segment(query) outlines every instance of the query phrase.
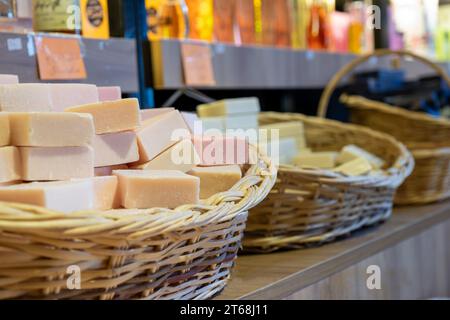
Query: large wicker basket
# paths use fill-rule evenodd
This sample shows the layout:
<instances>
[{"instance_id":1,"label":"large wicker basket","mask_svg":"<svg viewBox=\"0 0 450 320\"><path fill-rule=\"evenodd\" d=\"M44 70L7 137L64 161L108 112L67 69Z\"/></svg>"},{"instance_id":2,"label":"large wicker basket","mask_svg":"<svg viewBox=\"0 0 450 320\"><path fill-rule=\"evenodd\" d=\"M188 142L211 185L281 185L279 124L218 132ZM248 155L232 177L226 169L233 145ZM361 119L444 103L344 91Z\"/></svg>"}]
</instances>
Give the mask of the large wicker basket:
<instances>
[{"instance_id":1,"label":"large wicker basket","mask_svg":"<svg viewBox=\"0 0 450 320\"><path fill-rule=\"evenodd\" d=\"M391 216L395 190L412 171L414 164L412 156L403 145L390 136L360 126L345 124L335 121L295 114L263 113L260 118L261 124L266 124L293 121L300 121L304 122L307 145L315 151L337 151L349 144L356 144L386 160L389 167L386 171L386 175L374 175L355 177L346 177L328 170L310 169L282 165L279 169L277 182L267 198L257 207L250 211L244 239L244 249L249 252L267 252L283 249L301 248L306 246L322 244L348 234L357 229L384 221Z\"/></svg>"},{"instance_id":2,"label":"large wicker basket","mask_svg":"<svg viewBox=\"0 0 450 320\"><path fill-rule=\"evenodd\" d=\"M409 148L414 156L416 165L413 173L399 189L395 199L395 204L423 204L442 200L450 197L450 121L445 119L437 119L426 114L407 110L360 97L343 95L340 100L350 108L352 122L369 127L373 129L391 134ZM349 74L353 69L375 56L377 57L393 55L410 57L428 66L435 71L450 85L450 78L441 67L427 59L406 51L379 50L374 53L356 59L340 70L330 82L322 97L319 108L319 116L325 116L329 99L342 78Z\"/></svg>"},{"instance_id":3,"label":"large wicker basket","mask_svg":"<svg viewBox=\"0 0 450 320\"><path fill-rule=\"evenodd\" d=\"M268 194L276 180L276 170L268 158L261 156L257 165L251 166L241 181L229 191L215 195L200 205L188 205L172 210L153 208L134 215L125 211L95 212L80 212L68 215L37 207L8 203L0 203L0 299L207 299L221 291L226 285L239 248L249 209L255 206ZM70 277L79 275L80 288L67 286Z\"/></svg>"}]
</instances>

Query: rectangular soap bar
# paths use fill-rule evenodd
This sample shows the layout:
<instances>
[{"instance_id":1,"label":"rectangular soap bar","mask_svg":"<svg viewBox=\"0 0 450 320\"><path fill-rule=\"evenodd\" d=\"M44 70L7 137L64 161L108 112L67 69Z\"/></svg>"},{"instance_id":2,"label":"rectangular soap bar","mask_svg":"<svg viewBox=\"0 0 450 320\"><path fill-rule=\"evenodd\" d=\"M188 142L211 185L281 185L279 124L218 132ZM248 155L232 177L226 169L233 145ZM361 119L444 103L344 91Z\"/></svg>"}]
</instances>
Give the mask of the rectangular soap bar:
<instances>
[{"instance_id":1,"label":"rectangular soap bar","mask_svg":"<svg viewBox=\"0 0 450 320\"><path fill-rule=\"evenodd\" d=\"M315 153L304 153L297 156L293 159L294 164L301 167L309 167L326 169L330 169L336 167L336 160L338 153L334 152L317 152Z\"/></svg>"},{"instance_id":2,"label":"rectangular soap bar","mask_svg":"<svg viewBox=\"0 0 450 320\"><path fill-rule=\"evenodd\" d=\"M94 167L101 167L117 165L139 161L139 153L137 143L136 133L132 131L126 131L124 132L114 133L99 135L95 135L92 146L94 150Z\"/></svg>"},{"instance_id":3,"label":"rectangular soap bar","mask_svg":"<svg viewBox=\"0 0 450 320\"><path fill-rule=\"evenodd\" d=\"M10 123L8 114L0 112L0 147L4 146L9 145L11 141L10 136Z\"/></svg>"},{"instance_id":4,"label":"rectangular soap bar","mask_svg":"<svg viewBox=\"0 0 450 320\"><path fill-rule=\"evenodd\" d=\"M0 201L26 204L39 206L60 212L67 213L83 210L92 210L94 202L94 193L92 181L65 181L63 182L38 182L15 185L4 187L0 187Z\"/></svg>"},{"instance_id":5,"label":"rectangular soap bar","mask_svg":"<svg viewBox=\"0 0 450 320\"><path fill-rule=\"evenodd\" d=\"M243 129L245 130L250 129L254 129L254 130L258 129L259 125L258 120L258 114L256 113L254 114L250 114L236 115L225 117L224 122L225 120L225 128L228 129Z\"/></svg>"},{"instance_id":6,"label":"rectangular soap bar","mask_svg":"<svg viewBox=\"0 0 450 320\"><path fill-rule=\"evenodd\" d=\"M202 128L202 132L200 133L208 134L208 132L212 132L209 130L213 130L219 132L225 132L226 128L225 118L223 117L209 117L207 118L203 118L199 120L201 120Z\"/></svg>"},{"instance_id":7,"label":"rectangular soap bar","mask_svg":"<svg viewBox=\"0 0 450 320\"><path fill-rule=\"evenodd\" d=\"M94 154L93 149L88 145L83 147L21 147L20 150L22 161L23 176L22 180L27 181L48 181L67 180L75 178L88 178L94 176Z\"/></svg>"},{"instance_id":8,"label":"rectangular soap bar","mask_svg":"<svg viewBox=\"0 0 450 320\"><path fill-rule=\"evenodd\" d=\"M118 192L118 180L117 176L102 176L86 179L74 179L71 181L90 181L93 185L93 209L98 210L108 210L120 208L120 200Z\"/></svg>"},{"instance_id":9,"label":"rectangular soap bar","mask_svg":"<svg viewBox=\"0 0 450 320\"><path fill-rule=\"evenodd\" d=\"M254 97L244 98L228 99L217 101L207 104L199 105L197 108L197 113L200 118L209 117L216 117L225 116L233 114L243 114L248 113L248 114L260 112L260 106L258 98Z\"/></svg>"},{"instance_id":10,"label":"rectangular soap bar","mask_svg":"<svg viewBox=\"0 0 450 320\"><path fill-rule=\"evenodd\" d=\"M200 199L206 199L218 193L227 191L233 187L242 177L242 172L239 165L233 165L231 166L200 167L193 168L188 174L200 178Z\"/></svg>"},{"instance_id":11,"label":"rectangular soap bar","mask_svg":"<svg viewBox=\"0 0 450 320\"><path fill-rule=\"evenodd\" d=\"M201 159L201 166L230 165L236 164L240 165L249 163L250 159L250 147L247 139L238 137L226 136L221 137L217 136L210 136L205 135L201 136L194 136L192 139L196 150Z\"/></svg>"},{"instance_id":12,"label":"rectangular soap bar","mask_svg":"<svg viewBox=\"0 0 450 320\"><path fill-rule=\"evenodd\" d=\"M333 170L348 176L359 176L367 174L372 170L372 167L370 163L367 159L360 157L345 163L338 167Z\"/></svg>"},{"instance_id":13,"label":"rectangular soap bar","mask_svg":"<svg viewBox=\"0 0 450 320\"><path fill-rule=\"evenodd\" d=\"M96 134L112 133L133 130L138 128L141 123L139 111L139 104L137 99L133 98L129 99L125 99L113 101L109 101L67 108L66 111L71 112L87 113L92 115L94 119Z\"/></svg>"},{"instance_id":14,"label":"rectangular soap bar","mask_svg":"<svg viewBox=\"0 0 450 320\"><path fill-rule=\"evenodd\" d=\"M144 109L140 110L141 120L144 121L160 116L160 115L168 113L172 111L175 111L175 109L170 107L165 107L167 108L158 108Z\"/></svg>"},{"instance_id":15,"label":"rectangular soap bar","mask_svg":"<svg viewBox=\"0 0 450 320\"><path fill-rule=\"evenodd\" d=\"M19 79L17 75L5 74L0 74L0 85L7 84L17 84L19 83Z\"/></svg>"},{"instance_id":16,"label":"rectangular soap bar","mask_svg":"<svg viewBox=\"0 0 450 320\"><path fill-rule=\"evenodd\" d=\"M50 112L52 105L50 92L50 88L48 84L30 84L20 84L0 85L0 111L15 112Z\"/></svg>"},{"instance_id":17,"label":"rectangular soap bar","mask_svg":"<svg viewBox=\"0 0 450 320\"><path fill-rule=\"evenodd\" d=\"M171 147L167 149L157 156L152 160L146 163L132 167L132 169L151 170L175 170L183 172L187 172L193 168L200 163L200 158L190 140L182 140Z\"/></svg>"},{"instance_id":18,"label":"rectangular soap bar","mask_svg":"<svg viewBox=\"0 0 450 320\"><path fill-rule=\"evenodd\" d=\"M358 158L364 158L369 161L369 162L373 167L378 169L383 167L385 165L385 161L382 159L355 145L348 145L343 148L340 153L337 159L338 164L343 164L350 161L354 160Z\"/></svg>"},{"instance_id":19,"label":"rectangular soap bar","mask_svg":"<svg viewBox=\"0 0 450 320\"><path fill-rule=\"evenodd\" d=\"M99 103L99 96L97 88L95 85L85 84L76 84L68 83L66 84L49 84L50 88L50 92L52 103L52 111L57 112L64 112L66 108L82 105L95 103Z\"/></svg>"},{"instance_id":20,"label":"rectangular soap bar","mask_svg":"<svg viewBox=\"0 0 450 320\"><path fill-rule=\"evenodd\" d=\"M291 136L287 138L281 138L277 140L271 140L266 143L260 143L259 147L262 152L272 158L276 163L281 164L291 164L296 156L299 152L297 145L297 140Z\"/></svg>"},{"instance_id":21,"label":"rectangular soap bar","mask_svg":"<svg viewBox=\"0 0 450 320\"><path fill-rule=\"evenodd\" d=\"M11 140L13 145L18 146L55 147L83 146L91 144L94 136L94 125L92 116L88 114L57 112L35 112L31 113L9 113L11 129Z\"/></svg>"},{"instance_id":22,"label":"rectangular soap bar","mask_svg":"<svg viewBox=\"0 0 450 320\"><path fill-rule=\"evenodd\" d=\"M5 183L14 181L21 180L22 175L21 174L21 165L20 154L18 148L11 146L5 147L0 147L0 183Z\"/></svg>"},{"instance_id":23,"label":"rectangular soap bar","mask_svg":"<svg viewBox=\"0 0 450 320\"><path fill-rule=\"evenodd\" d=\"M120 170L113 173L119 177L119 189L122 207L126 209L142 209L158 207L173 209L179 206L189 204L195 204L199 202L200 179L177 171L133 170L120 171Z\"/></svg>"},{"instance_id":24,"label":"rectangular soap bar","mask_svg":"<svg viewBox=\"0 0 450 320\"><path fill-rule=\"evenodd\" d=\"M98 93L99 101L112 101L119 100L122 98L122 94L121 89L119 86L110 86L106 87L97 87Z\"/></svg>"},{"instance_id":25,"label":"rectangular soap bar","mask_svg":"<svg viewBox=\"0 0 450 320\"><path fill-rule=\"evenodd\" d=\"M138 142L140 155L139 164L147 162L155 158L155 157L166 149L173 145L183 138L180 136L189 137L190 132L179 111L175 110L170 112L148 120L144 122L141 128L137 132Z\"/></svg>"},{"instance_id":26,"label":"rectangular soap bar","mask_svg":"<svg viewBox=\"0 0 450 320\"><path fill-rule=\"evenodd\" d=\"M303 122L299 121L292 121L288 122L284 122L265 125L260 126L260 129L267 130L267 138L270 140L277 137L282 138L287 138L292 137L296 139L298 148L305 148L307 144L306 143L304 126ZM276 132L271 132L274 130L279 130Z\"/></svg>"},{"instance_id":27,"label":"rectangular soap bar","mask_svg":"<svg viewBox=\"0 0 450 320\"><path fill-rule=\"evenodd\" d=\"M111 176L114 170L127 170L128 168L129 167L125 164L121 164L123 165L115 165L111 166L99 167L94 168L94 172L95 176Z\"/></svg>"}]
</instances>

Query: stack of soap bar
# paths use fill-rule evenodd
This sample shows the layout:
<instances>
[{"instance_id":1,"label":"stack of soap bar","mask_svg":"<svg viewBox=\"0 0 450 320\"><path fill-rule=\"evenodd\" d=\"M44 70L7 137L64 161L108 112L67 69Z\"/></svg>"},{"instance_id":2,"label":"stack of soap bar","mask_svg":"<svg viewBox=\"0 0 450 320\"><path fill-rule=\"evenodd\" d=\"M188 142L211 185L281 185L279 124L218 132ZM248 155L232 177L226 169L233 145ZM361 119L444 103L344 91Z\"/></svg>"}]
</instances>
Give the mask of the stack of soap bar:
<instances>
[{"instance_id":1,"label":"stack of soap bar","mask_svg":"<svg viewBox=\"0 0 450 320\"><path fill-rule=\"evenodd\" d=\"M21 174L21 165L20 154L18 148L11 146L4 147L0 147L0 183L8 183L14 181L21 180L22 175Z\"/></svg>"},{"instance_id":2,"label":"stack of soap bar","mask_svg":"<svg viewBox=\"0 0 450 320\"><path fill-rule=\"evenodd\" d=\"M259 100L253 96L249 98L242 98L230 99L222 100L206 104L200 105L197 108L197 113L200 118L213 117L217 117L240 114L254 114L260 112L260 107Z\"/></svg>"},{"instance_id":3,"label":"stack of soap bar","mask_svg":"<svg viewBox=\"0 0 450 320\"><path fill-rule=\"evenodd\" d=\"M372 169L372 167L370 163L367 159L359 157L344 164L334 169L334 171L341 173L348 176L358 176L368 174Z\"/></svg>"},{"instance_id":4,"label":"stack of soap bar","mask_svg":"<svg viewBox=\"0 0 450 320\"><path fill-rule=\"evenodd\" d=\"M183 172L187 172L193 168L200 163L200 158L197 153L191 141L189 140L182 140L160 154L152 160L146 163L132 167L133 169L152 170L175 170Z\"/></svg>"},{"instance_id":5,"label":"stack of soap bar","mask_svg":"<svg viewBox=\"0 0 450 320\"><path fill-rule=\"evenodd\" d=\"M110 101L93 104L78 106L65 109L69 112L87 113L92 115L94 119L96 134L112 133L137 129L140 125L139 103L137 99L131 98L133 99L125 99L114 101Z\"/></svg>"},{"instance_id":6,"label":"stack of soap bar","mask_svg":"<svg viewBox=\"0 0 450 320\"><path fill-rule=\"evenodd\" d=\"M121 88L117 86L112 86L108 87L99 87L97 88L99 101L103 102L104 101L112 101L119 100L123 97L122 96Z\"/></svg>"},{"instance_id":7,"label":"stack of soap bar","mask_svg":"<svg viewBox=\"0 0 450 320\"><path fill-rule=\"evenodd\" d=\"M126 209L142 209L158 207L173 209L181 205L198 203L199 199L200 179L177 171L132 170L124 171L113 171L119 177L119 189L122 207Z\"/></svg>"},{"instance_id":8,"label":"stack of soap bar","mask_svg":"<svg viewBox=\"0 0 450 320\"><path fill-rule=\"evenodd\" d=\"M36 112L36 113L9 113L11 132L11 136L12 144L16 146L59 147L84 146L91 144L94 134L94 126L92 116L87 114L67 113Z\"/></svg>"},{"instance_id":9,"label":"stack of soap bar","mask_svg":"<svg viewBox=\"0 0 450 320\"><path fill-rule=\"evenodd\" d=\"M83 105L87 104L98 103L99 99L98 91L96 85L82 84L50 84L50 92L52 104L52 110L55 112L63 112L67 108L75 106Z\"/></svg>"},{"instance_id":10,"label":"stack of soap bar","mask_svg":"<svg viewBox=\"0 0 450 320\"><path fill-rule=\"evenodd\" d=\"M88 145L83 147L55 147L51 148L43 147L24 147L20 148L20 152L22 160L22 180L27 181L45 181L68 180L75 178L86 178L94 176L94 154L93 149Z\"/></svg>"},{"instance_id":11,"label":"stack of soap bar","mask_svg":"<svg viewBox=\"0 0 450 320\"><path fill-rule=\"evenodd\" d=\"M15 112L50 112L52 105L50 91L50 86L46 84L12 84L10 85L0 85L0 111Z\"/></svg>"},{"instance_id":12,"label":"stack of soap bar","mask_svg":"<svg viewBox=\"0 0 450 320\"><path fill-rule=\"evenodd\" d=\"M45 207L52 210L67 213L83 210L89 210L93 209L94 199L93 185L92 181L65 181L63 182L50 182L21 184L3 187L0 187L0 201L17 203L21 203Z\"/></svg>"},{"instance_id":13,"label":"stack of soap bar","mask_svg":"<svg viewBox=\"0 0 450 320\"><path fill-rule=\"evenodd\" d=\"M222 192L227 191L233 187L242 177L242 172L239 165L234 165L232 166L201 167L197 167L191 170L188 174L195 176L200 178L200 199L206 199L218 193Z\"/></svg>"},{"instance_id":14,"label":"stack of soap bar","mask_svg":"<svg viewBox=\"0 0 450 320\"><path fill-rule=\"evenodd\" d=\"M336 164L336 160L338 153L334 152L318 152L314 153L304 153L300 154L293 159L294 164L301 167L310 167L326 169L330 169L334 168Z\"/></svg>"},{"instance_id":15,"label":"stack of soap bar","mask_svg":"<svg viewBox=\"0 0 450 320\"><path fill-rule=\"evenodd\" d=\"M172 111L176 111L174 110L176 109L169 107L165 108L158 108L146 109L140 110L141 119L142 121L146 121L152 118L154 118L164 114L168 113Z\"/></svg>"},{"instance_id":16,"label":"stack of soap bar","mask_svg":"<svg viewBox=\"0 0 450 320\"><path fill-rule=\"evenodd\" d=\"M17 84L19 83L19 79L17 75L4 74L0 74L0 85L7 84Z\"/></svg>"},{"instance_id":17,"label":"stack of soap bar","mask_svg":"<svg viewBox=\"0 0 450 320\"><path fill-rule=\"evenodd\" d=\"M95 135L92 146L94 150L94 167L100 167L111 166L124 164L139 161L139 155L137 143L136 133L132 131L125 131L127 132L122 132L99 135Z\"/></svg>"},{"instance_id":18,"label":"stack of soap bar","mask_svg":"<svg viewBox=\"0 0 450 320\"><path fill-rule=\"evenodd\" d=\"M260 129L267 130L267 137L270 141L273 138L295 138L297 142L297 148L305 148L306 146L304 124L300 121L292 121L290 122L284 122L265 125L260 126ZM278 130L277 132L273 132L273 130Z\"/></svg>"},{"instance_id":19,"label":"stack of soap bar","mask_svg":"<svg viewBox=\"0 0 450 320\"><path fill-rule=\"evenodd\" d=\"M140 156L139 164L147 162L153 159L162 152L173 145L184 137L190 137L190 132L179 111L172 111L144 121L141 128L137 132L138 141Z\"/></svg>"},{"instance_id":20,"label":"stack of soap bar","mask_svg":"<svg viewBox=\"0 0 450 320\"><path fill-rule=\"evenodd\" d=\"M75 179L71 181L87 181L93 183L93 209L98 210L107 210L120 208L120 199L118 193L118 178L115 176L103 176L86 179Z\"/></svg>"},{"instance_id":21,"label":"stack of soap bar","mask_svg":"<svg viewBox=\"0 0 450 320\"><path fill-rule=\"evenodd\" d=\"M95 176L111 176L114 170L127 170L128 168L129 167L125 164L121 164L123 165L115 165L111 166L99 167L94 168L94 172Z\"/></svg>"},{"instance_id":22,"label":"stack of soap bar","mask_svg":"<svg viewBox=\"0 0 450 320\"><path fill-rule=\"evenodd\" d=\"M7 113L0 113L0 147L5 146L10 144L10 126L9 117Z\"/></svg>"},{"instance_id":23,"label":"stack of soap bar","mask_svg":"<svg viewBox=\"0 0 450 320\"><path fill-rule=\"evenodd\" d=\"M202 136L194 136L192 139L196 150L201 159L201 166L232 165L236 164L240 165L249 163L250 159L250 153L248 140L244 138L225 136L227 137L211 136L204 135Z\"/></svg>"},{"instance_id":24,"label":"stack of soap bar","mask_svg":"<svg viewBox=\"0 0 450 320\"><path fill-rule=\"evenodd\" d=\"M337 161L340 165L350 161L354 160L358 158L363 158L369 161L369 162L374 168L378 169L382 168L385 164L384 160L370 153L365 150L354 145L348 145L343 148L338 156Z\"/></svg>"}]
</instances>

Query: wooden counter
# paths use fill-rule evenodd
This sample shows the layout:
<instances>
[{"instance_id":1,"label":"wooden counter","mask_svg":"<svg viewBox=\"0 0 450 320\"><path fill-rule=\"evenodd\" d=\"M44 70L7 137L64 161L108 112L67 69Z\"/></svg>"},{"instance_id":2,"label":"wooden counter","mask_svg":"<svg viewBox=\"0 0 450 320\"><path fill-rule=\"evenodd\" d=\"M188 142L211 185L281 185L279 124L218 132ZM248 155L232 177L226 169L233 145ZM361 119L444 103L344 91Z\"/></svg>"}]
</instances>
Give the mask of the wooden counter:
<instances>
[{"instance_id":1,"label":"wooden counter","mask_svg":"<svg viewBox=\"0 0 450 320\"><path fill-rule=\"evenodd\" d=\"M433 297L450 297L450 202L420 207L404 207L396 209L393 217L385 224L355 233L352 237L317 248L282 252L262 255L243 255L239 257L229 285L217 299L425 299ZM380 268L381 290L367 288L368 266L376 266Z\"/></svg>"}]
</instances>

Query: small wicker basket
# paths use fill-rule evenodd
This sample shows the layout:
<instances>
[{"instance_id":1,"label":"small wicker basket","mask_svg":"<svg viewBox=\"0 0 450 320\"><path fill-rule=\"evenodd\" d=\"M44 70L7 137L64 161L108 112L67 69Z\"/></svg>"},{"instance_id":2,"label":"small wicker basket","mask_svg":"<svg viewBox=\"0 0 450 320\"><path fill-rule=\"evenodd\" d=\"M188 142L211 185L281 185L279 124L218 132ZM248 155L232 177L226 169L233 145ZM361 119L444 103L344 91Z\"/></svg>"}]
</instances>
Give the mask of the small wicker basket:
<instances>
[{"instance_id":1,"label":"small wicker basket","mask_svg":"<svg viewBox=\"0 0 450 320\"><path fill-rule=\"evenodd\" d=\"M268 252L284 249L300 248L325 243L365 226L373 225L386 220L391 216L394 196L396 189L412 171L414 164L412 156L405 147L390 136L360 126L345 124L339 122L296 114L280 113L263 113L260 117L260 124L266 124L293 121L300 121L304 122L307 145L315 151L337 151L349 144L356 144L384 159L389 166L385 175L374 175L355 177L346 177L328 170L310 169L282 165L279 169L277 182L267 198L257 207L250 211L244 239L244 249L248 252Z\"/></svg>"},{"instance_id":2,"label":"small wicker basket","mask_svg":"<svg viewBox=\"0 0 450 320\"><path fill-rule=\"evenodd\" d=\"M267 157L260 156L258 163L247 170L245 176L230 190L213 196L199 205L186 205L173 210L155 208L134 213L118 210L107 212L79 212L68 215L50 211L44 208L8 203L0 203L0 299L207 299L221 291L226 285L240 245L249 210L266 197L276 180L276 170ZM76 277L79 270L80 287L67 285L73 272Z\"/></svg>"},{"instance_id":3,"label":"small wicker basket","mask_svg":"<svg viewBox=\"0 0 450 320\"><path fill-rule=\"evenodd\" d=\"M410 149L415 159L416 166L413 173L399 189L394 202L401 205L412 204L423 204L443 200L450 197L450 120L434 118L426 114L412 111L359 97L343 95L340 100L351 109L351 122L366 126L379 131L389 133L402 142ZM319 108L319 116L325 117L329 100L333 92L341 80L355 68L373 57L393 55L410 57L428 66L435 71L450 85L450 78L441 67L427 59L410 52L402 51L380 50L373 53L356 59L339 71L330 82L322 96Z\"/></svg>"}]
</instances>

